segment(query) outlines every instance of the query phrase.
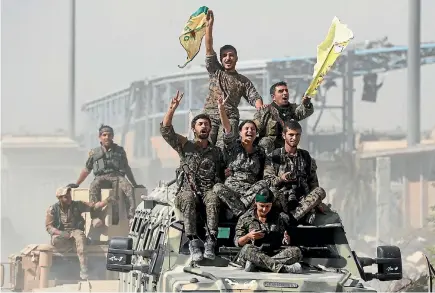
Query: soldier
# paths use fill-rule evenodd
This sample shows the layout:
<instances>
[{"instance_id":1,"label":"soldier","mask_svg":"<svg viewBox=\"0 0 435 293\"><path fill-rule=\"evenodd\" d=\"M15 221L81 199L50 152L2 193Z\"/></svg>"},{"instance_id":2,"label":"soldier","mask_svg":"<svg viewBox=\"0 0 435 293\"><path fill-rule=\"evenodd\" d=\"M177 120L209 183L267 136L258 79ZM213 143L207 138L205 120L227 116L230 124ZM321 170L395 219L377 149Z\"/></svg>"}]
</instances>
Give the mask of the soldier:
<instances>
[{"instance_id":1,"label":"soldier","mask_svg":"<svg viewBox=\"0 0 435 293\"><path fill-rule=\"evenodd\" d=\"M175 132L172 123L173 115L183 96L177 90L177 95L171 100L168 111L164 117L160 129L161 135L170 146L179 154L180 160L180 167L186 166L189 170L189 174L184 173L185 180L181 185L181 189L175 199L175 205L182 212L184 219L184 229L189 241L189 249L193 261L200 261L204 257L210 259L215 259L215 246L218 228L219 200L212 190L214 184L220 181L222 154L219 148L211 144L208 140L211 127L211 122L209 117L205 114L196 115L191 122L191 128L194 133L195 139L190 141L185 137ZM200 240L197 236L197 224L196 220L197 212L197 204L204 204L206 216L206 241L204 244L204 256L200 248Z\"/></svg>"},{"instance_id":2,"label":"soldier","mask_svg":"<svg viewBox=\"0 0 435 293\"><path fill-rule=\"evenodd\" d=\"M101 185L106 182L111 183L113 189L116 190L117 186L122 190L126 197L125 203L129 221L132 222L136 206L134 192L132 185L136 188L143 187L142 185L138 185L135 180L131 169L128 162L126 153L124 148L113 142L114 132L111 126L101 125L99 132L100 146L91 150L85 165L76 183L68 186L76 188L85 180L92 170L95 176L95 178L90 185L89 192L90 202L96 202L101 200ZM91 213L91 218L96 219L95 224L100 225L99 215L95 213ZM125 177L126 175L131 184L127 180Z\"/></svg>"},{"instance_id":3,"label":"soldier","mask_svg":"<svg viewBox=\"0 0 435 293\"><path fill-rule=\"evenodd\" d=\"M235 246L242 247L239 255L238 262L243 266L245 266L245 270L250 271L255 267L269 270L275 273L302 273L302 268L298 262L302 260L302 254L299 248L290 246L282 250L278 254L274 254L274 251L279 250L281 246L290 244L290 238L286 230L287 225L281 214L272 211L273 199L273 194L267 189L262 189L255 197L255 205L240 217L236 226Z\"/></svg>"},{"instance_id":4,"label":"soldier","mask_svg":"<svg viewBox=\"0 0 435 293\"><path fill-rule=\"evenodd\" d=\"M253 144L256 137L257 131L255 123L250 120L246 120L239 125L239 135L235 135L227 115L224 105L227 100L223 100L223 96L218 98L218 106L222 125L225 132L223 138L225 154L226 172L227 177L224 184L217 182L213 188L213 192L216 193L220 200L229 207L233 215L238 217L244 213L251 205L256 193L267 186L267 182L262 180L263 173L266 156L263 148Z\"/></svg>"},{"instance_id":5,"label":"soldier","mask_svg":"<svg viewBox=\"0 0 435 293\"><path fill-rule=\"evenodd\" d=\"M48 208L46 215L46 230L51 236L51 243L60 253L65 253L73 249L74 245L75 245L80 264L80 276L83 280L88 278L88 273L86 249L87 240L84 233L85 229L85 221L81 214L85 212L89 212L94 209L99 209L107 205L108 199L102 202L92 203L80 201L73 201L71 197L70 187L62 187L57 189L56 196L58 198L58 202Z\"/></svg>"},{"instance_id":6,"label":"soldier","mask_svg":"<svg viewBox=\"0 0 435 293\"><path fill-rule=\"evenodd\" d=\"M206 67L209 74L209 93L205 101L204 112L209 115L212 122L212 129L210 135L211 142L222 148L222 127L217 108L217 98L222 95L229 98L225 106L232 129L236 135L240 117L238 107L242 96L253 106L259 109L263 106L263 101L252 82L245 76L238 73L235 68L238 60L237 51L232 45L226 45L220 48L220 55L218 60L217 55L213 48L213 37L212 35L214 20L213 10L208 10L206 22L207 24L205 35L206 57Z\"/></svg>"},{"instance_id":7,"label":"soldier","mask_svg":"<svg viewBox=\"0 0 435 293\"><path fill-rule=\"evenodd\" d=\"M268 181L271 190L275 193L277 206L285 213L293 216L295 220L300 221L315 225L338 223L340 222L338 215L330 211L323 210L327 206L321 203L326 196L325 190L319 186L318 178L316 173L317 167L315 160L310 155L308 151L302 149L298 149L298 145L302 131L302 127L297 121L291 120L285 124L282 136L285 142L284 147L275 150L270 154L266 160L264 172L264 179ZM313 211L322 212L316 215Z\"/></svg>"},{"instance_id":8,"label":"soldier","mask_svg":"<svg viewBox=\"0 0 435 293\"><path fill-rule=\"evenodd\" d=\"M291 120L291 119L299 121L304 119L313 114L314 110L309 97L302 97L302 103L298 106L297 104L289 102L289 91L286 83L282 81L272 85L270 89L270 94L273 101L270 105L256 112L254 116L254 120L257 125L260 139L259 145L263 147L268 155L273 150L284 146L284 141L282 138L282 134L283 124Z\"/></svg>"}]
</instances>

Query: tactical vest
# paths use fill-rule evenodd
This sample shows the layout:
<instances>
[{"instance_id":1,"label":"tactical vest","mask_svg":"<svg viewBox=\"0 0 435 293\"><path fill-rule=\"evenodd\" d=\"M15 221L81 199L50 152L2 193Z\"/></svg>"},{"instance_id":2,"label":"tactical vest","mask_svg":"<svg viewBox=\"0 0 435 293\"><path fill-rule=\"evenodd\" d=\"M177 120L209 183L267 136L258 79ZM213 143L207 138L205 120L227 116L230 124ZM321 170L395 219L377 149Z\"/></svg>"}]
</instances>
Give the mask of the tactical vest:
<instances>
[{"instance_id":1,"label":"tactical vest","mask_svg":"<svg viewBox=\"0 0 435 293\"><path fill-rule=\"evenodd\" d=\"M297 192L307 195L310 191L307 181L309 175L311 171L311 157L308 151L301 149L297 150L299 156L295 162L294 166L294 170L290 170L295 173L298 182L297 187ZM285 154L285 149L283 146L282 148L276 149L271 154L272 158L272 162L274 163L275 172L279 172L279 167L281 164L281 155Z\"/></svg>"},{"instance_id":2,"label":"tactical vest","mask_svg":"<svg viewBox=\"0 0 435 293\"><path fill-rule=\"evenodd\" d=\"M72 224L75 229L78 229L84 231L85 227L85 221L80 212L77 201L72 201L70 208L72 209L72 214L73 220L72 218L73 223ZM54 215L54 221L53 226L57 229L62 231L64 230L64 226L61 220L61 209L60 202L57 202L57 203L53 205Z\"/></svg>"},{"instance_id":3,"label":"tactical vest","mask_svg":"<svg viewBox=\"0 0 435 293\"><path fill-rule=\"evenodd\" d=\"M122 176L126 175L125 174L126 167L126 161L124 157L124 153L123 148L117 145L118 144L113 144L111 150L106 152L100 147L94 148L92 156L93 160L93 172L95 176L114 173L118 173Z\"/></svg>"}]
</instances>

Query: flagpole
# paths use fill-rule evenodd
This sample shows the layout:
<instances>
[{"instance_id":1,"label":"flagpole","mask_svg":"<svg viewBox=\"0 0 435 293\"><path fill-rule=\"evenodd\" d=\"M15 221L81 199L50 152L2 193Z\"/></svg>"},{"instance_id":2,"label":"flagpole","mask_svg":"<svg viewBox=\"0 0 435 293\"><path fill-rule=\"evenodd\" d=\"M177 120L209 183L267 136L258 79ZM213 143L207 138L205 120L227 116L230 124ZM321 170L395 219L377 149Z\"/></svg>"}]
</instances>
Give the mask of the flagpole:
<instances>
[{"instance_id":1,"label":"flagpole","mask_svg":"<svg viewBox=\"0 0 435 293\"><path fill-rule=\"evenodd\" d=\"M70 35L69 58L69 77L68 114L68 129L69 135L71 139L75 140L75 23L76 5L75 0L71 0L70 5L71 5L70 10Z\"/></svg>"}]
</instances>

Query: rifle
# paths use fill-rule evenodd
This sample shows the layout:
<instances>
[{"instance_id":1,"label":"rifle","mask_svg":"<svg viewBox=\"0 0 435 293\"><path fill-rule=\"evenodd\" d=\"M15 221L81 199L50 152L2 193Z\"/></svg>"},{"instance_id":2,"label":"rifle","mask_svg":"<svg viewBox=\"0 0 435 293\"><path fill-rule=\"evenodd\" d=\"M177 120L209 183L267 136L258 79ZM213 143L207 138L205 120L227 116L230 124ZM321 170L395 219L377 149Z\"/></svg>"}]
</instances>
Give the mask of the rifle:
<instances>
[{"instance_id":1,"label":"rifle","mask_svg":"<svg viewBox=\"0 0 435 293\"><path fill-rule=\"evenodd\" d=\"M182 171L184 174L182 175L191 189L195 196L198 200L201 203L203 199L202 198L201 193L196 187L193 176L191 174L189 166L186 164L184 164L180 166ZM200 212L199 211L199 216L201 220L205 223L206 230L209 237L213 237L212 236L209 229L207 221L202 217L202 213Z\"/></svg>"}]
</instances>

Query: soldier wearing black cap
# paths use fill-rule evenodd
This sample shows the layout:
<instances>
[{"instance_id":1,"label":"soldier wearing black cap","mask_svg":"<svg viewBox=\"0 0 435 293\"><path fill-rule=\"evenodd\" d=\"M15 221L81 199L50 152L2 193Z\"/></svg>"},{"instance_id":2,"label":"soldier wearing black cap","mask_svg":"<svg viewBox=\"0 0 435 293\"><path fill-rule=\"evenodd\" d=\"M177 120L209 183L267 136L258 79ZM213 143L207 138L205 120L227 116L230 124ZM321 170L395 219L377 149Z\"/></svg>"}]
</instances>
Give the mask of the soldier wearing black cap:
<instances>
[{"instance_id":1,"label":"soldier wearing black cap","mask_svg":"<svg viewBox=\"0 0 435 293\"><path fill-rule=\"evenodd\" d=\"M114 132L112 127L105 125L100 125L99 134L100 146L91 150L84 168L75 184L70 184L69 187L77 188L87 177L92 170L96 178L91 183L89 191L90 202L98 202L101 198L101 186L103 182L110 182L115 190L117 184L119 184L119 188L123 191L128 201L125 202L129 221L133 219L136 206L133 187L143 187L142 185L138 185L135 180L131 169L128 162L126 153L124 148L113 142ZM98 214L90 214L93 219L98 218ZM130 183L125 179L126 175Z\"/></svg>"},{"instance_id":2,"label":"soldier wearing black cap","mask_svg":"<svg viewBox=\"0 0 435 293\"><path fill-rule=\"evenodd\" d=\"M271 211L274 198L273 194L267 189L262 189L255 197L255 202L252 208L240 217L236 226L235 246L242 247L240 252L238 261L241 265L245 266L245 270L251 271L253 267L264 269L277 273L302 273L301 265L298 263L302 258L301 250L297 247L288 246L277 254L273 252L279 250L281 246L290 244L290 238L286 231L286 221L283 217L284 215Z\"/></svg>"}]
</instances>

